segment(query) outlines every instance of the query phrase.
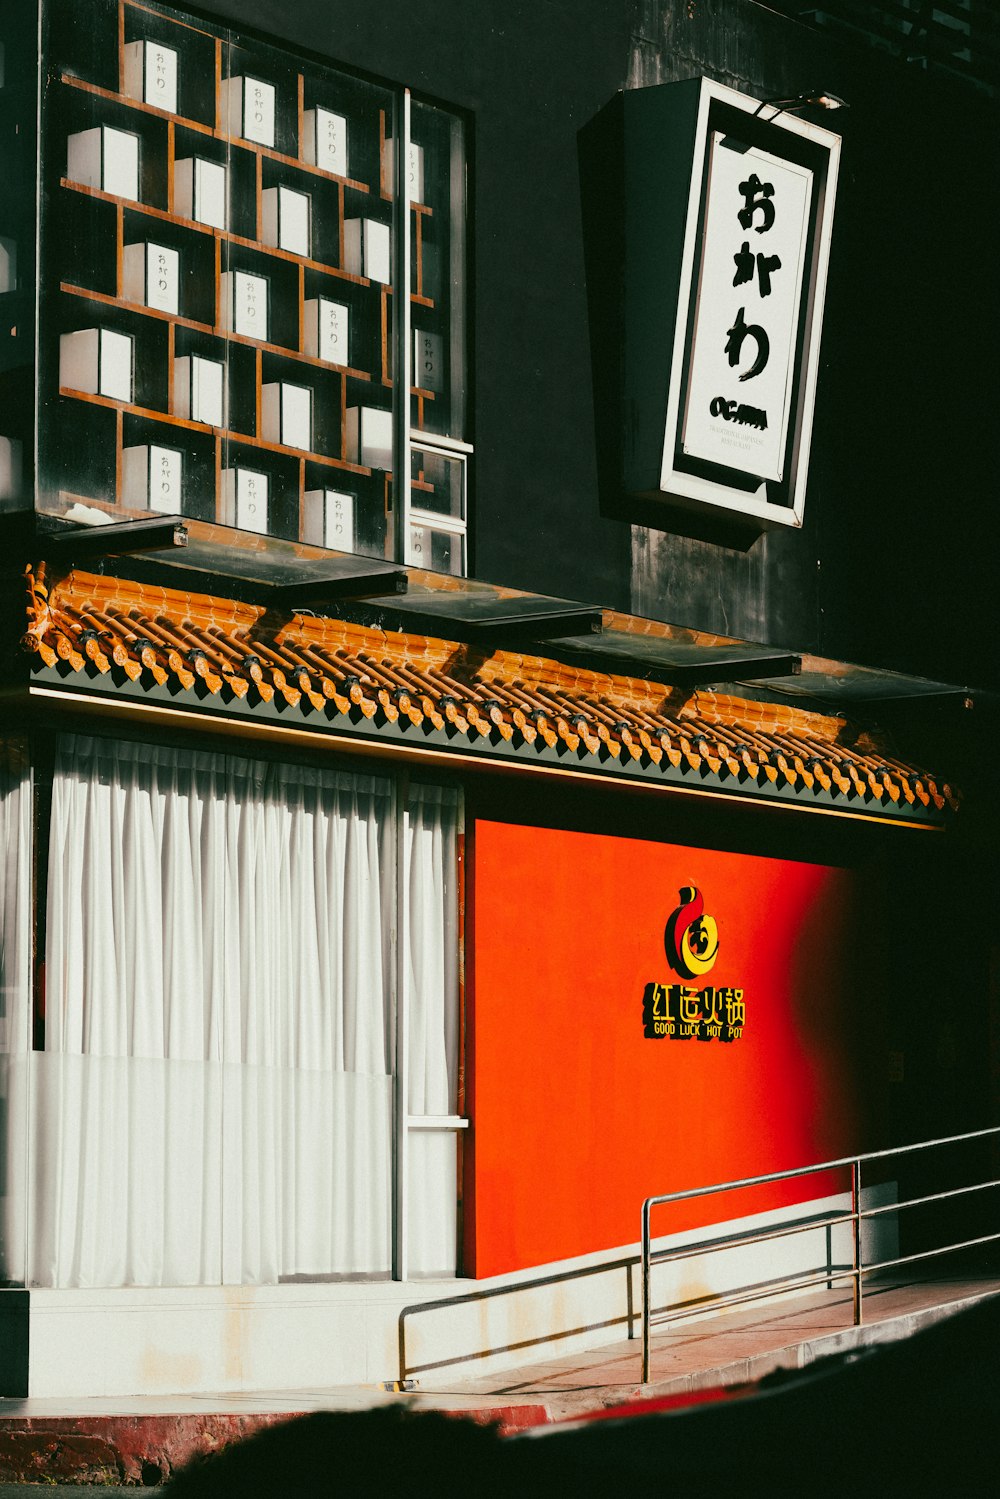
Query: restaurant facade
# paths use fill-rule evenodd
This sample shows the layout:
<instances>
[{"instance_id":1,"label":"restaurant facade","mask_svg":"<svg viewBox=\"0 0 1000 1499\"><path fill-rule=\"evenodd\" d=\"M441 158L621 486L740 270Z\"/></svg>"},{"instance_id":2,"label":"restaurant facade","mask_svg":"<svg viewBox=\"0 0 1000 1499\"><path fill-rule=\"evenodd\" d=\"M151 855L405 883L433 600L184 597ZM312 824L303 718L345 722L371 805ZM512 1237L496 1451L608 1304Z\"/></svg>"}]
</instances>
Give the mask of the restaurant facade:
<instances>
[{"instance_id":1,"label":"restaurant facade","mask_svg":"<svg viewBox=\"0 0 1000 1499\"><path fill-rule=\"evenodd\" d=\"M985 749L990 733L988 437L967 415L987 364L997 299L967 188L991 170L970 152L996 108L989 85L914 69L744 0L542 7L423 5L184 8L126 0L18 0L0 25L0 116L11 190L0 220L0 517L4 532L0 962L0 1383L5 1394L128 1394L400 1383L432 1368L474 1373L634 1331L642 1199L991 1124L1000 1070L990 903L995 874ZM678 1243L843 1208L849 1180L832 1172L665 1210L657 1236ZM733 1285L843 1264L850 1242L816 1228L778 1250L691 1256L656 1283L666 1301L700 1307ZM887 1216L868 1248L922 1247L925 1230ZM919 1183L896 1171L871 1177L868 1200L890 1205ZM942 519L946 483L981 528L977 546ZM931 180L941 241L915 256ZM962 275L940 272L961 238Z\"/></svg>"}]
</instances>

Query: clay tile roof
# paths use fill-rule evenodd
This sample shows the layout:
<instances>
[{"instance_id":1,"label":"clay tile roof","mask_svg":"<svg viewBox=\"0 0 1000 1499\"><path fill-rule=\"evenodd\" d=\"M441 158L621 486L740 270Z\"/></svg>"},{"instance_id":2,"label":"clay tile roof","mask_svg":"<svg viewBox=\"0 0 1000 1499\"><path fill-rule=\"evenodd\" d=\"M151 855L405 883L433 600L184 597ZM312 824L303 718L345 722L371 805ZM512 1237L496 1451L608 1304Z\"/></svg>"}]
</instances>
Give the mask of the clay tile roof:
<instances>
[{"instance_id":1,"label":"clay tile roof","mask_svg":"<svg viewBox=\"0 0 1000 1499\"><path fill-rule=\"evenodd\" d=\"M623 772L646 779L781 798L803 804L925 818L958 807L957 794L938 778L881 751L874 739L862 737L841 717L704 690L690 692L641 679L595 672L520 653L497 651L485 657L446 639L397 633L309 614L278 617L255 605L78 571L56 576L43 563L26 569L27 621L22 643L37 672L85 676L132 695L156 687L189 694L223 714L234 701L264 713L294 713L296 722L368 735L388 732L468 752L551 760L587 771Z\"/></svg>"}]
</instances>

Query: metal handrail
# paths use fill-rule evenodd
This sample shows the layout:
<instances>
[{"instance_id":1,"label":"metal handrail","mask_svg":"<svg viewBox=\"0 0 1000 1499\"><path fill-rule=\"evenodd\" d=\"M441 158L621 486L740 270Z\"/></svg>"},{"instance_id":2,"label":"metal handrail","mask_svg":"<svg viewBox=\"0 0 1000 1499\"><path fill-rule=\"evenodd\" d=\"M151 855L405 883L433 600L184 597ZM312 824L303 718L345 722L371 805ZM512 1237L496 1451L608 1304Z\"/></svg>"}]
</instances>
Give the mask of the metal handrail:
<instances>
[{"instance_id":1,"label":"metal handrail","mask_svg":"<svg viewBox=\"0 0 1000 1499\"><path fill-rule=\"evenodd\" d=\"M998 1232L889 1260L864 1264L860 1224L865 1219L1000 1186L997 1179L931 1194L886 1206L861 1209L862 1165L944 1146L1000 1135L1000 1126L887 1149L693 1189L649 1197L642 1203L641 1266L642 1290L642 1383L649 1383L651 1326L654 1320L659 1323L707 1310L778 1295L784 1291L850 1277L853 1288L853 1323L859 1327L863 1316L863 1275L1000 1239ZM852 1265L827 1267L821 1274L790 1274L768 1283L766 1289L751 1287L710 1299L710 1305L674 1307L653 1316L650 1291L652 1265L751 1244L848 1221L852 1226ZM769 1229L740 1231L715 1241L705 1240L677 1248L652 1251L650 1221L653 1207L847 1168L851 1170L851 1210L822 1219L801 1220Z\"/></svg>"}]
</instances>

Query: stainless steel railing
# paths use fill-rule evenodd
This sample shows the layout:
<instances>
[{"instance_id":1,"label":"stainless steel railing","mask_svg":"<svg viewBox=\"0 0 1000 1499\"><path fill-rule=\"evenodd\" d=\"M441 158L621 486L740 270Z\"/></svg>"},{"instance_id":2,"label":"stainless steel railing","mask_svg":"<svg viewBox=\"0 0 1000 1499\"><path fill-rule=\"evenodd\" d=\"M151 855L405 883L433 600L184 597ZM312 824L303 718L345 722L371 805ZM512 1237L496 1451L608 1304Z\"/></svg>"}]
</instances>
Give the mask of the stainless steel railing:
<instances>
[{"instance_id":1,"label":"stainless steel railing","mask_svg":"<svg viewBox=\"0 0 1000 1499\"><path fill-rule=\"evenodd\" d=\"M770 1297L790 1291L850 1278L853 1288L853 1322L860 1326L863 1314L862 1280L865 1275L1000 1239L1000 1232L990 1233L887 1260L863 1263L861 1221L889 1213L897 1214L910 1208L1000 1187L1000 1179L993 1179L867 1209L861 1208L862 1166L948 1145L1000 1136L1000 1126L778 1172L647 1198L642 1207L641 1279L642 1283L642 1383L649 1383L651 1327L702 1312ZM827 1265L822 1271L784 1276L762 1285L717 1295L695 1309L690 1304L654 1311L651 1301L651 1273L654 1265L850 1223L852 1230L852 1265L844 1266ZM747 1230L670 1249L653 1250L650 1225L652 1209L668 1204L849 1168L851 1175L851 1211L799 1219L765 1230Z\"/></svg>"}]
</instances>

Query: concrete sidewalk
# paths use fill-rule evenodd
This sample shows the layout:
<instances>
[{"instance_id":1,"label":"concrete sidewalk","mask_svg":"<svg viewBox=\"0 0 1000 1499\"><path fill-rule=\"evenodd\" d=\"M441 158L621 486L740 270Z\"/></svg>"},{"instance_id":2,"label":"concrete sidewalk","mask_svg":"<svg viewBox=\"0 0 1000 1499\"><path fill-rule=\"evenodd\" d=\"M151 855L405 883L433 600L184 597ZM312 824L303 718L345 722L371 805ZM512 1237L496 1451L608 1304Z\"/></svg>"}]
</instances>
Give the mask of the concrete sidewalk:
<instances>
[{"instance_id":1,"label":"concrete sidewalk","mask_svg":"<svg viewBox=\"0 0 1000 1499\"><path fill-rule=\"evenodd\" d=\"M351 1411L393 1401L499 1423L506 1431L567 1419L638 1398L688 1393L706 1387L749 1383L780 1367L802 1367L827 1355L902 1338L1000 1290L997 1280L957 1280L866 1287L864 1326L853 1328L850 1290L842 1289L786 1299L766 1307L697 1317L658 1331L654 1337L651 1383L641 1386L639 1340L623 1340L592 1352L539 1362L488 1379L435 1375L403 1395L361 1387L294 1392L74 1400L0 1399L0 1482L127 1483L157 1484L196 1454L210 1452L289 1416L317 1410Z\"/></svg>"}]
</instances>

